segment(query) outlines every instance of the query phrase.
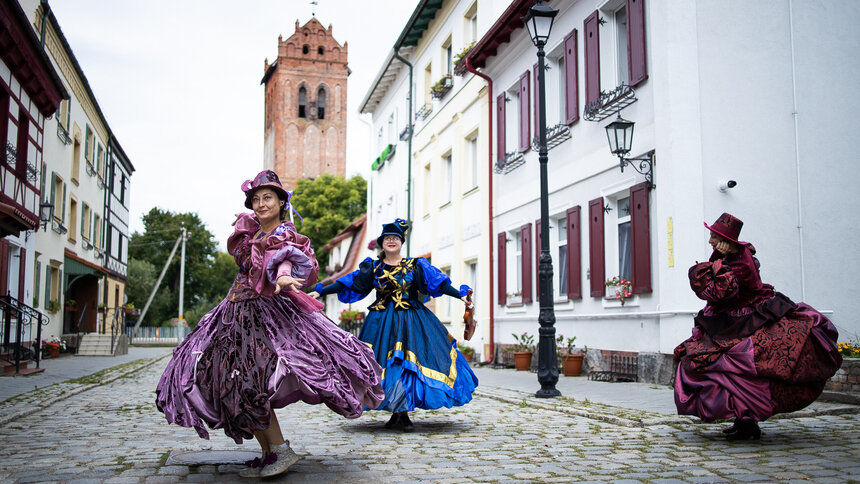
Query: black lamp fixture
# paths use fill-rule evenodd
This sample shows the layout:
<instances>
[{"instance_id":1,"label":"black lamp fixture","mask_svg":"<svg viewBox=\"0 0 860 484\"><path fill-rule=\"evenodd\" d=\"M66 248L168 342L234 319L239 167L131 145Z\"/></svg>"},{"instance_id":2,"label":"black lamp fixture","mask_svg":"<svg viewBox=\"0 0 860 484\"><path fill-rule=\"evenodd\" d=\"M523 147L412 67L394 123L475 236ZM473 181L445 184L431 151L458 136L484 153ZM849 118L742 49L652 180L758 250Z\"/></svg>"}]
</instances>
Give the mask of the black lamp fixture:
<instances>
[{"instance_id":1,"label":"black lamp fixture","mask_svg":"<svg viewBox=\"0 0 860 484\"><path fill-rule=\"evenodd\" d=\"M545 66L545 55L544 48L550 35L554 18L559 11L543 5L541 0L537 0L522 19L528 28L531 39L537 48L538 63L537 80L539 91L539 120L538 125L540 181L541 251L538 263L540 307L538 320L539 324L538 357L538 380L541 387L536 393L536 397L549 398L562 395L555 387L558 380L558 365L555 336L555 317L553 305L552 283L553 279L552 260L549 250L548 177L547 173L548 153L546 138Z\"/></svg>"},{"instance_id":2,"label":"black lamp fixture","mask_svg":"<svg viewBox=\"0 0 860 484\"><path fill-rule=\"evenodd\" d=\"M625 166L629 165L633 167L636 171L645 176L649 189L655 188L653 181L654 152L652 151L641 157L629 158L625 156L631 151L634 127L634 122L623 119L619 114L616 120L605 127L611 153L619 157L620 170L623 173ZM638 166L635 164L629 162L638 162Z\"/></svg>"},{"instance_id":3,"label":"black lamp fixture","mask_svg":"<svg viewBox=\"0 0 860 484\"><path fill-rule=\"evenodd\" d=\"M54 206L52 203L46 202L42 202L39 206L39 216L41 225L43 229L46 229L47 224L53 219Z\"/></svg>"}]
</instances>

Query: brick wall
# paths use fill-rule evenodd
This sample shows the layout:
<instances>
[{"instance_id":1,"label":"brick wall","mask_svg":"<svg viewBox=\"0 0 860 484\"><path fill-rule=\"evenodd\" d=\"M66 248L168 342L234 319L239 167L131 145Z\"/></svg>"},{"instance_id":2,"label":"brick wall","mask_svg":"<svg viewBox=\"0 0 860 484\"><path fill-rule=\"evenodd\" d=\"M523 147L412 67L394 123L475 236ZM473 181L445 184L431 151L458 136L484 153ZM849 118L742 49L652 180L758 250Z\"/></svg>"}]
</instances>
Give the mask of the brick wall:
<instances>
[{"instance_id":1,"label":"brick wall","mask_svg":"<svg viewBox=\"0 0 860 484\"><path fill-rule=\"evenodd\" d=\"M826 383L825 390L845 393L854 394L860 397L860 359L844 359L842 366L832 378Z\"/></svg>"}]
</instances>

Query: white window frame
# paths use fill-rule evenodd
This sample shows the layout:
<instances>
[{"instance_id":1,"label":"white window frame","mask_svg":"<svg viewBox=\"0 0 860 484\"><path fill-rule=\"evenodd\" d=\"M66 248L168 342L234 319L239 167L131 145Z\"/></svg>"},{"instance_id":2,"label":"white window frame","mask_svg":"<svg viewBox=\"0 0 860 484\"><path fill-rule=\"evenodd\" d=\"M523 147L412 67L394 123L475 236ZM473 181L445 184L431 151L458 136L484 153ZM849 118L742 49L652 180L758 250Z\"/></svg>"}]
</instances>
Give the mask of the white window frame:
<instances>
[{"instance_id":1,"label":"white window frame","mask_svg":"<svg viewBox=\"0 0 860 484\"><path fill-rule=\"evenodd\" d=\"M599 8L600 14L607 22L605 30L601 27L601 35L599 53L601 60L600 64L601 90L611 90L628 81L627 65L629 53L627 52L626 5L626 0L611 0L606 2ZM624 11L623 21L618 13ZM624 22L619 24L620 20Z\"/></svg>"},{"instance_id":2,"label":"white window frame","mask_svg":"<svg viewBox=\"0 0 860 484\"><path fill-rule=\"evenodd\" d=\"M464 177L464 193L470 192L478 187L479 171L480 164L478 160L479 156L478 141L478 132L476 131L465 139L464 155L465 161L464 166L465 170Z\"/></svg>"},{"instance_id":3,"label":"white window frame","mask_svg":"<svg viewBox=\"0 0 860 484\"><path fill-rule=\"evenodd\" d=\"M452 201L454 176L453 163L453 152L449 149L442 157L442 174L444 178L441 188L442 198L440 208L449 205Z\"/></svg>"},{"instance_id":4,"label":"white window frame","mask_svg":"<svg viewBox=\"0 0 860 484\"><path fill-rule=\"evenodd\" d=\"M520 226L506 231L507 243L506 258L506 288L507 294L506 301L506 305L511 306L518 306L523 304L522 301L522 230Z\"/></svg>"},{"instance_id":5,"label":"white window frame","mask_svg":"<svg viewBox=\"0 0 860 484\"><path fill-rule=\"evenodd\" d=\"M631 214L619 214L619 202L627 198L629 204L630 189L635 183L635 178L629 178L602 191L604 202L611 210L604 216L604 247L605 275L607 280L620 275L619 258L619 226L626 222L631 222ZM635 295L625 300L624 307L634 307L639 306L639 297ZM603 307L622 307L621 302L617 300L607 300L603 298ZM632 231L629 243L632 259ZM627 280L632 280L632 276Z\"/></svg>"},{"instance_id":6,"label":"white window frame","mask_svg":"<svg viewBox=\"0 0 860 484\"><path fill-rule=\"evenodd\" d=\"M519 152L519 121L521 116L520 112L519 91L519 79L515 84L505 91L505 100L506 104L505 109L505 154Z\"/></svg>"}]
</instances>

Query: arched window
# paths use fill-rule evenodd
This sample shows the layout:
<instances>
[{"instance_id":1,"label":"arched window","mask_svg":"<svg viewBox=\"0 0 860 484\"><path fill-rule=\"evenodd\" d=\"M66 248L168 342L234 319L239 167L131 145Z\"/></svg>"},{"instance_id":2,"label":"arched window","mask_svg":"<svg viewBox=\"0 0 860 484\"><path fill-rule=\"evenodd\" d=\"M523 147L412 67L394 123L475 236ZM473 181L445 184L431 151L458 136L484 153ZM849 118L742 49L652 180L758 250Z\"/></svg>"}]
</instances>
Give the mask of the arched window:
<instances>
[{"instance_id":1,"label":"arched window","mask_svg":"<svg viewBox=\"0 0 860 484\"><path fill-rule=\"evenodd\" d=\"M324 49L321 45L317 50L318 51L318 55L324 55Z\"/></svg>"},{"instance_id":2,"label":"arched window","mask_svg":"<svg viewBox=\"0 0 860 484\"><path fill-rule=\"evenodd\" d=\"M321 87L318 92L317 101L317 107L318 111L317 118L320 119L325 119L326 94L325 90Z\"/></svg>"},{"instance_id":3,"label":"arched window","mask_svg":"<svg viewBox=\"0 0 860 484\"><path fill-rule=\"evenodd\" d=\"M306 118L306 113L307 95L305 87L300 87L298 97L298 118Z\"/></svg>"},{"instance_id":4,"label":"arched window","mask_svg":"<svg viewBox=\"0 0 860 484\"><path fill-rule=\"evenodd\" d=\"M303 45L302 50L303 54L308 54L309 52L309 46L307 45Z\"/></svg>"}]
</instances>

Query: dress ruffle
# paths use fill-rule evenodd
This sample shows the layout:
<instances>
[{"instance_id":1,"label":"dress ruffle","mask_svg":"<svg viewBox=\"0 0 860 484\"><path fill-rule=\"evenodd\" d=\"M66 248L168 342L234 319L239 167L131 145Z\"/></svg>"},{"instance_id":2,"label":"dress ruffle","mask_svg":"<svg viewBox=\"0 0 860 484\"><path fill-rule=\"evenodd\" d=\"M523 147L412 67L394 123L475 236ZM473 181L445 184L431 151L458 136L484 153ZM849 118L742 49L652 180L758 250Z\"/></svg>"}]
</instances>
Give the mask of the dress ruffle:
<instances>
[{"instance_id":1,"label":"dress ruffle","mask_svg":"<svg viewBox=\"0 0 860 484\"><path fill-rule=\"evenodd\" d=\"M196 429L201 438L208 438L207 426L212 429L221 429L238 443L253 437L253 432L268 428L270 409L283 407L300 400L310 404L324 404L337 413L348 418L358 417L365 407L374 408L382 402L384 395L380 386L380 370L369 347L348 333L341 330L320 312L304 313L288 298L275 296L258 298L232 303L225 300L204 317L193 332L178 346L157 387L156 403L169 422Z\"/></svg>"}]
</instances>

